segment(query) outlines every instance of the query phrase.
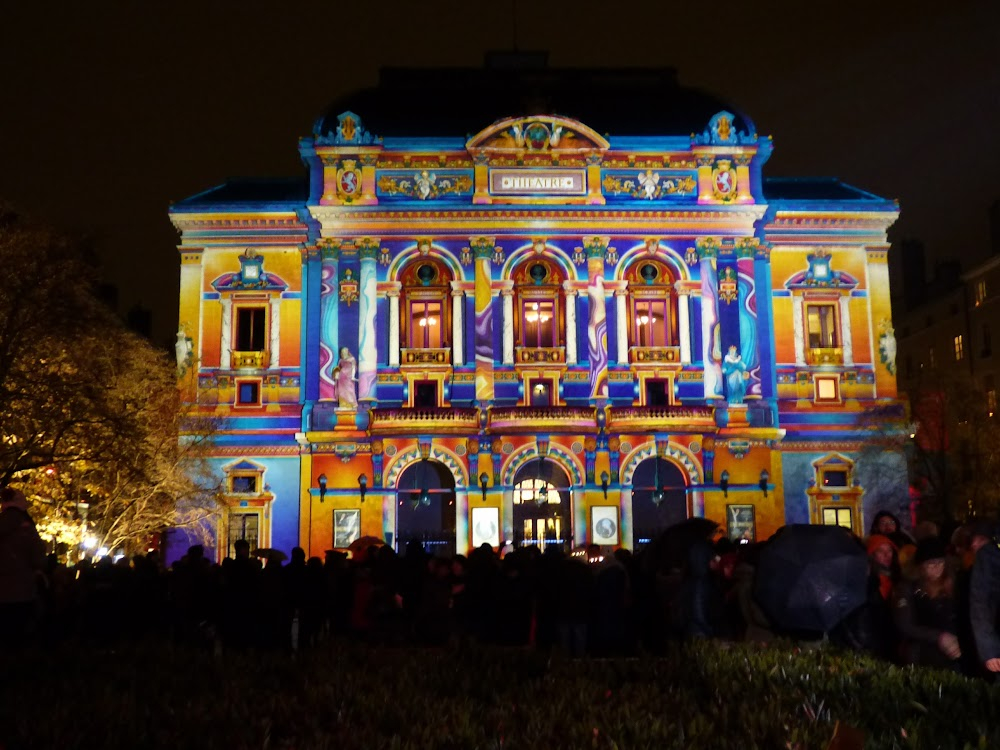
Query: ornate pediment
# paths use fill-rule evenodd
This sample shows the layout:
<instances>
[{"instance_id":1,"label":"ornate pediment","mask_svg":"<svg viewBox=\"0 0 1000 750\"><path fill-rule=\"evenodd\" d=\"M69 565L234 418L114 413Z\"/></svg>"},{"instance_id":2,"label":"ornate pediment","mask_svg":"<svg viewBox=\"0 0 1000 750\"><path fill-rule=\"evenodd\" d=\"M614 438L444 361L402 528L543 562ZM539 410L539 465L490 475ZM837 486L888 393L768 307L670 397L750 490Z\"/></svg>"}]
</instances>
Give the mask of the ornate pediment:
<instances>
[{"instance_id":1,"label":"ornate pediment","mask_svg":"<svg viewBox=\"0 0 1000 750\"><path fill-rule=\"evenodd\" d=\"M465 145L471 154L514 154L551 152L570 154L587 154L602 153L609 148L608 142L595 131L579 122L565 117L545 115L510 118L498 121L471 138Z\"/></svg>"}]
</instances>

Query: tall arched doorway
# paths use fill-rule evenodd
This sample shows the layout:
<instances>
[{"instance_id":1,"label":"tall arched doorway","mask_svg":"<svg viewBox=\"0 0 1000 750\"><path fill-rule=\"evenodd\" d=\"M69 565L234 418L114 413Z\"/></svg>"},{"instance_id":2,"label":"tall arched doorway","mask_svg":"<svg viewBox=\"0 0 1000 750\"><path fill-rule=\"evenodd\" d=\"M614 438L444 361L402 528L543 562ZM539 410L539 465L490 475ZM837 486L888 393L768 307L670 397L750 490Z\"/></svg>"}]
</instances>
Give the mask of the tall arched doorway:
<instances>
[{"instance_id":1,"label":"tall arched doorway","mask_svg":"<svg viewBox=\"0 0 1000 750\"><path fill-rule=\"evenodd\" d=\"M513 484L513 541L515 546L537 545L543 548L552 545L567 550L572 543L571 485L568 475L559 465L550 459L541 458L524 464L517 472Z\"/></svg>"},{"instance_id":2,"label":"tall arched doorway","mask_svg":"<svg viewBox=\"0 0 1000 750\"><path fill-rule=\"evenodd\" d=\"M677 465L663 458L652 457L644 460L636 467L632 479L632 509L634 545L637 551L647 544L666 528L687 518L688 512L686 490L687 482L684 473Z\"/></svg>"},{"instance_id":3,"label":"tall arched doorway","mask_svg":"<svg viewBox=\"0 0 1000 750\"><path fill-rule=\"evenodd\" d=\"M437 461L424 459L411 464L401 472L397 485L396 550L402 552L411 540L416 540L428 552L435 555L454 555L456 543L456 500L454 479L447 467Z\"/></svg>"}]
</instances>

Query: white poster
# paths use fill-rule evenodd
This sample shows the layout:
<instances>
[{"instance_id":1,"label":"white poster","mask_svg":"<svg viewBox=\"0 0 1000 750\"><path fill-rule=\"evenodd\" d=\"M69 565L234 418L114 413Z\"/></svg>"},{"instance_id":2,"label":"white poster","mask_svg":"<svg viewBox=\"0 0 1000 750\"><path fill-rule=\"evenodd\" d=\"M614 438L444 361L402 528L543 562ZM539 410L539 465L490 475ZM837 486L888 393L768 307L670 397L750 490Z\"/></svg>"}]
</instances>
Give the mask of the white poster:
<instances>
[{"instance_id":1,"label":"white poster","mask_svg":"<svg viewBox=\"0 0 1000 750\"><path fill-rule=\"evenodd\" d=\"M495 548L500 547L499 513L499 509L495 507L473 507L471 513L472 539L472 548L474 549L486 543Z\"/></svg>"},{"instance_id":2,"label":"white poster","mask_svg":"<svg viewBox=\"0 0 1000 750\"><path fill-rule=\"evenodd\" d=\"M617 506L593 506L591 510L591 543L606 546L613 546L620 544L619 523L619 510Z\"/></svg>"}]
</instances>

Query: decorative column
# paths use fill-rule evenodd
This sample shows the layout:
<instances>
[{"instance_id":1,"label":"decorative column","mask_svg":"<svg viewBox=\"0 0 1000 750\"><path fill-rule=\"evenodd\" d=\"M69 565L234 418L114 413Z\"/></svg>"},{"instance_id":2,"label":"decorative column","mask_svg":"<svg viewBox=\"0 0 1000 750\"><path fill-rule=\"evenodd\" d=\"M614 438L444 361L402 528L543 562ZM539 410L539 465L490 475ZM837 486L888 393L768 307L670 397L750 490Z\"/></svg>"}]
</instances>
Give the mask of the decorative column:
<instances>
[{"instance_id":1,"label":"decorative column","mask_svg":"<svg viewBox=\"0 0 1000 750\"><path fill-rule=\"evenodd\" d=\"M459 281L451 281L452 310L452 366L457 367L463 365L464 338L463 334L464 328L463 324L464 292Z\"/></svg>"},{"instance_id":2,"label":"decorative column","mask_svg":"<svg viewBox=\"0 0 1000 750\"><path fill-rule=\"evenodd\" d=\"M322 260L321 279L320 365L320 400L331 400L336 398L336 387L331 373L339 358L339 288L338 290L340 240L327 239L321 245Z\"/></svg>"},{"instance_id":3,"label":"decorative column","mask_svg":"<svg viewBox=\"0 0 1000 750\"><path fill-rule=\"evenodd\" d=\"M494 237L472 237L469 242L474 255L475 283L474 299L475 303L475 317L474 336L476 375L476 400L480 402L491 402L494 396L494 355L493 332L492 283L492 257L494 250Z\"/></svg>"},{"instance_id":4,"label":"decorative column","mask_svg":"<svg viewBox=\"0 0 1000 750\"><path fill-rule=\"evenodd\" d=\"M888 257L889 244L874 244L865 247L869 288L867 317L870 334L870 355L875 366L875 374L876 398L897 398L896 367L896 343L892 320L889 290ZM858 317L861 324L865 323L863 315Z\"/></svg>"},{"instance_id":5,"label":"decorative column","mask_svg":"<svg viewBox=\"0 0 1000 750\"><path fill-rule=\"evenodd\" d=\"M374 401L377 376L377 352L375 326L377 307L377 256L380 242L378 238L364 238L358 244L360 263L359 295L358 394L359 401Z\"/></svg>"},{"instance_id":6,"label":"decorative column","mask_svg":"<svg viewBox=\"0 0 1000 750\"><path fill-rule=\"evenodd\" d=\"M571 281L566 281L563 283L565 306L566 335L565 340L566 361L568 365L573 365L577 364L577 339L576 316L576 303L577 295Z\"/></svg>"},{"instance_id":7,"label":"decorative column","mask_svg":"<svg viewBox=\"0 0 1000 750\"><path fill-rule=\"evenodd\" d=\"M750 376L746 383L746 395L761 396L761 367L757 320L757 312L758 296L756 288L754 259L759 240L754 237L736 239L735 250L737 258L737 282L739 310L739 352Z\"/></svg>"},{"instance_id":8,"label":"decorative column","mask_svg":"<svg viewBox=\"0 0 1000 750\"><path fill-rule=\"evenodd\" d=\"M588 350L590 369L590 398L603 400L608 396L608 366L606 304L604 284L604 268L609 238L592 236L583 238L587 255L589 316L588 327Z\"/></svg>"},{"instance_id":9,"label":"decorative column","mask_svg":"<svg viewBox=\"0 0 1000 750\"><path fill-rule=\"evenodd\" d=\"M502 326L503 342L502 361L504 365L510 365L514 364L514 292L512 281L506 281L501 291L503 306Z\"/></svg>"},{"instance_id":10,"label":"decorative column","mask_svg":"<svg viewBox=\"0 0 1000 750\"><path fill-rule=\"evenodd\" d=\"M222 307L221 336L220 364L219 366L221 370L231 370L232 332L232 299L229 297L223 297L221 301Z\"/></svg>"},{"instance_id":11,"label":"decorative column","mask_svg":"<svg viewBox=\"0 0 1000 750\"><path fill-rule=\"evenodd\" d=\"M709 399L723 398L721 366L722 353L721 348L721 333L718 312L718 287L716 267L716 261L719 245L715 238L700 238L695 242L700 260L702 336L702 359L704 374L704 398Z\"/></svg>"},{"instance_id":12,"label":"decorative column","mask_svg":"<svg viewBox=\"0 0 1000 750\"><path fill-rule=\"evenodd\" d=\"M804 301L801 295L794 295L792 298L793 326L793 335L795 351L795 363L797 367L805 367L805 342L803 312Z\"/></svg>"},{"instance_id":13,"label":"decorative column","mask_svg":"<svg viewBox=\"0 0 1000 750\"><path fill-rule=\"evenodd\" d=\"M195 377L179 378L179 384L182 389L182 398L186 401L193 401L197 400L198 371L203 364L201 356L202 346L203 306L204 302L201 290L203 270L202 259L204 251L200 248L180 246L181 257L179 313L178 331L190 345L190 354L186 361L177 362L179 376L187 374Z\"/></svg>"},{"instance_id":14,"label":"decorative column","mask_svg":"<svg viewBox=\"0 0 1000 750\"><path fill-rule=\"evenodd\" d=\"M841 338L843 362L843 366L853 366L853 352L850 307L850 298L849 294L842 294L839 300L839 308L841 328Z\"/></svg>"},{"instance_id":15,"label":"decorative column","mask_svg":"<svg viewBox=\"0 0 1000 750\"><path fill-rule=\"evenodd\" d=\"M681 365L691 364L691 338L689 300L687 289L682 282L676 282L675 287L677 295L679 350Z\"/></svg>"},{"instance_id":16,"label":"decorative column","mask_svg":"<svg viewBox=\"0 0 1000 750\"><path fill-rule=\"evenodd\" d=\"M629 352L627 316L627 288L615 290L616 312L617 360L619 365L628 365L629 361Z\"/></svg>"},{"instance_id":17,"label":"decorative column","mask_svg":"<svg viewBox=\"0 0 1000 750\"><path fill-rule=\"evenodd\" d=\"M401 282L389 282L390 285L386 292L389 305L388 338L388 367L399 367L400 363L400 310L399 306Z\"/></svg>"},{"instance_id":18,"label":"decorative column","mask_svg":"<svg viewBox=\"0 0 1000 750\"><path fill-rule=\"evenodd\" d=\"M280 365L280 312L281 302L280 295L269 299L270 315L270 354L269 369L277 369Z\"/></svg>"}]
</instances>

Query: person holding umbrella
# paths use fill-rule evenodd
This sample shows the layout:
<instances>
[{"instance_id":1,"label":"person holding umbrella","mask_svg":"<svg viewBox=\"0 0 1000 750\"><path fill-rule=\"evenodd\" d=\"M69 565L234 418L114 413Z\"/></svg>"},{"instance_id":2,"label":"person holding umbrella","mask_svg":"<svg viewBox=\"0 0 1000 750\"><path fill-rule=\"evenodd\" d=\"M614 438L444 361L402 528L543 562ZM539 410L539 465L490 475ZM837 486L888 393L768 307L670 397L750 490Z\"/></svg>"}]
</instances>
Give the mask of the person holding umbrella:
<instances>
[{"instance_id":1,"label":"person holding umbrella","mask_svg":"<svg viewBox=\"0 0 1000 750\"><path fill-rule=\"evenodd\" d=\"M898 589L894 612L896 625L904 640L903 649L904 660L910 664L958 670L961 651L957 635L958 626L953 577L946 566L946 545L939 537L929 537L918 544L914 559L919 568L916 580L904 582Z\"/></svg>"}]
</instances>

